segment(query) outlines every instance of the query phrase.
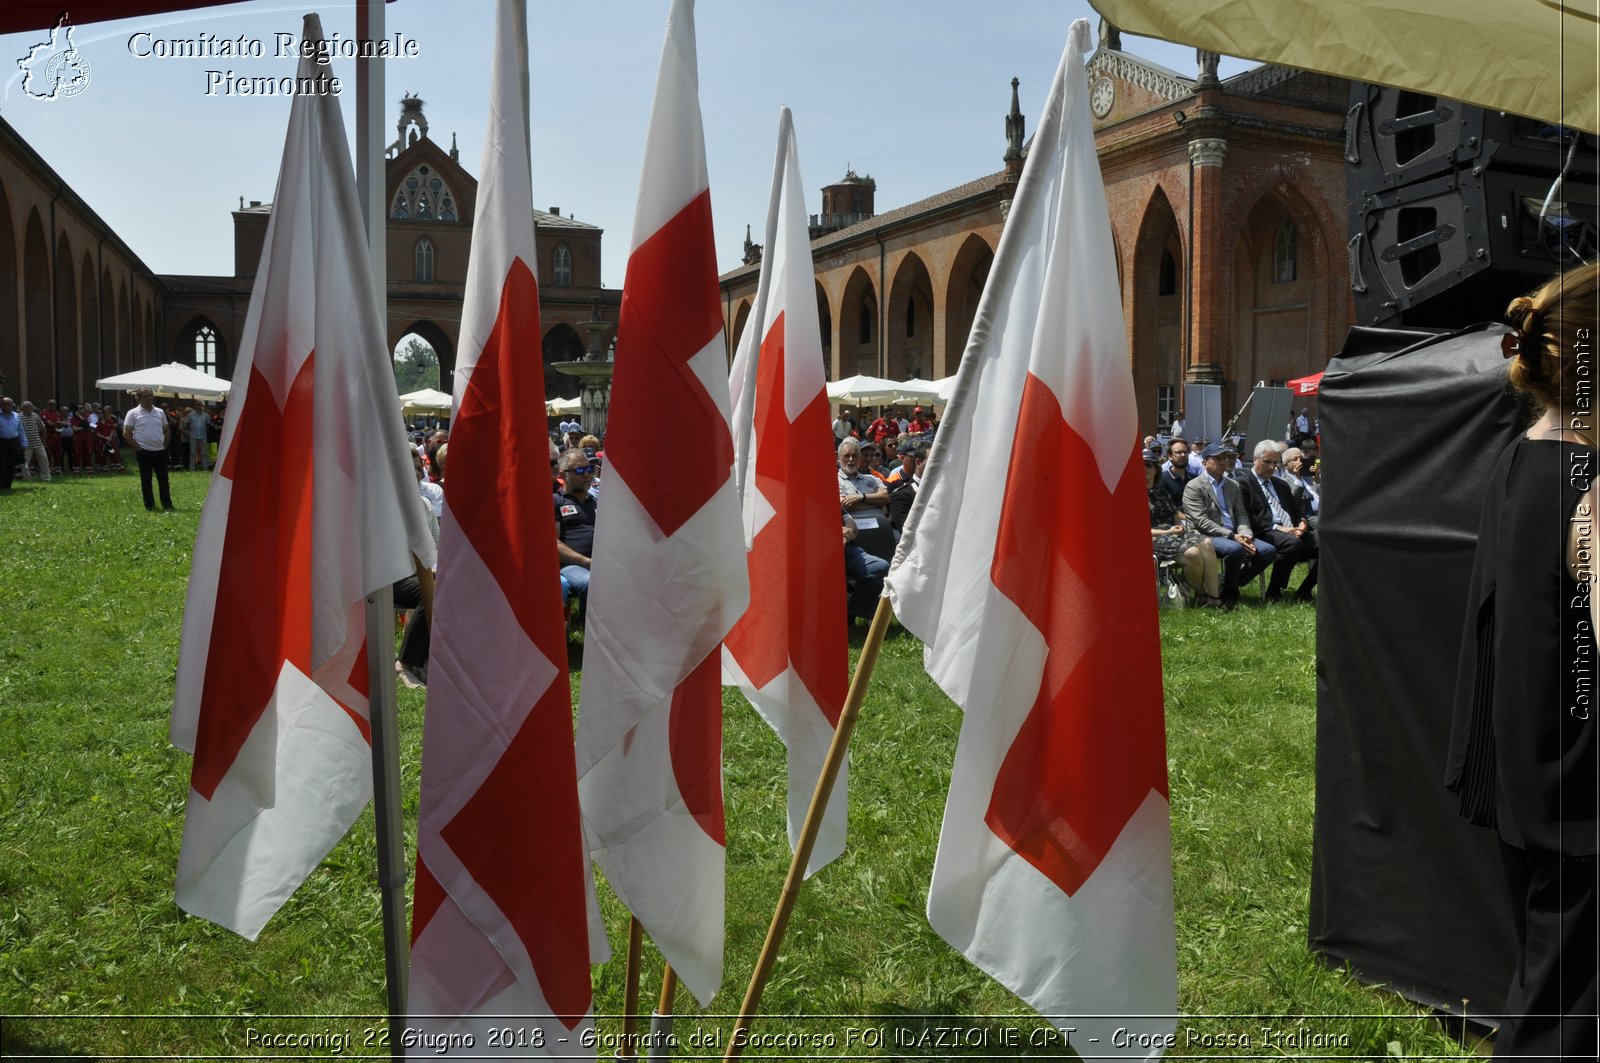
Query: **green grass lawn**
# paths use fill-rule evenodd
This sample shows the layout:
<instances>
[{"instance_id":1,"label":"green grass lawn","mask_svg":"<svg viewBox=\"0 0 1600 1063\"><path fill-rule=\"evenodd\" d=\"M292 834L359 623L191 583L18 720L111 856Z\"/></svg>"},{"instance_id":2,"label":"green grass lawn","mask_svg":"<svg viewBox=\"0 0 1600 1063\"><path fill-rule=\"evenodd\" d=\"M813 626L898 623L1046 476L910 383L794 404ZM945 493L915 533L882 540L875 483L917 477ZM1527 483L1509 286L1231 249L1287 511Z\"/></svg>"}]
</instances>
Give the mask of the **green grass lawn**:
<instances>
[{"instance_id":1,"label":"green grass lawn","mask_svg":"<svg viewBox=\"0 0 1600 1063\"><path fill-rule=\"evenodd\" d=\"M132 473L18 486L0 501L5 613L0 656L0 1052L20 1056L260 1056L259 1031L352 1035L346 1054L380 1054L363 1043L383 1026L383 950L370 810L253 943L179 912L172 895L190 761L166 740L189 556L208 477L174 474L175 513L144 512ZM1180 1004L1179 1044L1168 1056L1294 1057L1294 1049L1263 1045L1260 1028L1348 1036L1348 1046L1315 1048L1320 1055L1431 1058L1463 1053L1434 1020L1392 995L1325 968L1306 948L1306 910L1311 868L1314 750L1313 610L1299 605L1236 611L1163 611L1162 622L1173 816ZM922 672L920 644L895 626L886 642L853 745L849 849L804 889L756 1029L835 1037L835 1048L751 1050L750 1054L916 1057L951 1053L908 1044L948 1015L974 1030L969 1055L1064 1055L1044 1022L931 932L923 913L960 715ZM710 1016L679 991L678 1035L727 1036L787 868L781 745L738 694L728 692L725 757L728 836L727 974ZM408 854L413 856L424 699L422 691L399 690ZM617 957L593 973L602 1033L621 1028L625 913L601 887ZM648 949L642 1000L656 999L660 958ZM1224 1044L1229 1034L1250 1036L1250 1049Z\"/></svg>"}]
</instances>

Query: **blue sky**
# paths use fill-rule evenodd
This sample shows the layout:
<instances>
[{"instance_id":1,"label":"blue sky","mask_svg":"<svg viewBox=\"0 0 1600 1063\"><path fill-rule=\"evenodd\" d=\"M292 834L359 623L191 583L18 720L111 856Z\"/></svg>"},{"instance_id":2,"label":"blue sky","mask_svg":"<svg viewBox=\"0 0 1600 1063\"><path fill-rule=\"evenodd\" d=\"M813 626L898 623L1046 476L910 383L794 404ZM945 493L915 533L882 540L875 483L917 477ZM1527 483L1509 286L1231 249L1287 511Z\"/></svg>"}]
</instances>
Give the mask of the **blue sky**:
<instances>
[{"instance_id":1,"label":"blue sky","mask_svg":"<svg viewBox=\"0 0 1600 1063\"><path fill-rule=\"evenodd\" d=\"M876 178L878 210L890 209L1000 169L1011 77L1021 78L1021 103L1030 134L1074 17L1097 18L1084 0L1005 0L989 5L963 0L700 0L696 9L701 91L719 262L722 271L739 265L746 225L762 232L780 104L793 109L810 212L820 210L820 187L851 168ZM290 102L284 97L207 96L207 70L231 70L240 77L282 77L294 73L294 60L274 57L275 33L299 33L305 6L253 1L187 13L77 27L74 42L91 67L90 85L77 96L42 103L23 94L14 63L47 33L12 34L0 40L7 63L0 112L152 268L161 273L232 274L231 212L240 201L272 197ZM603 282L620 287L640 174L640 159L668 6L665 0L529 0L534 205L555 208L606 229ZM447 147L454 132L465 168L476 174L485 117L494 6L487 0L450 4L401 0L387 6L388 32L416 41L418 56L388 63L386 139L392 139L400 95L410 90L425 98L431 138ZM265 58L137 58L129 40L141 31L159 39L242 36L263 42ZM1127 36L1125 48L1186 74L1193 71L1193 49ZM335 60L330 70L346 84L342 98L347 126L354 133L354 61ZM355 36L351 6L319 8L327 35ZM1224 76L1247 66L1229 60Z\"/></svg>"}]
</instances>

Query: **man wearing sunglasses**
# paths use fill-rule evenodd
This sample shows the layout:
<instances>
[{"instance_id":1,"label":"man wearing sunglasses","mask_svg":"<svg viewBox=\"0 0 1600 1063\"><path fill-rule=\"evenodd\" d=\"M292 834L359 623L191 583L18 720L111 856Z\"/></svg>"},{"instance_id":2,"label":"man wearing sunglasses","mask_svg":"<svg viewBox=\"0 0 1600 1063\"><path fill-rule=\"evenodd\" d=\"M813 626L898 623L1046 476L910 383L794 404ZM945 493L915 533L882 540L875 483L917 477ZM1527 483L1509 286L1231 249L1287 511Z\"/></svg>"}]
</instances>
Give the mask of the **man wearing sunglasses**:
<instances>
[{"instance_id":1,"label":"man wearing sunglasses","mask_svg":"<svg viewBox=\"0 0 1600 1063\"><path fill-rule=\"evenodd\" d=\"M554 495L555 516L558 528L557 551L561 567L560 574L573 595L585 598L589 584L597 500L588 493L595 470L590 458L580 449L568 449L559 458L558 469L563 488Z\"/></svg>"}]
</instances>

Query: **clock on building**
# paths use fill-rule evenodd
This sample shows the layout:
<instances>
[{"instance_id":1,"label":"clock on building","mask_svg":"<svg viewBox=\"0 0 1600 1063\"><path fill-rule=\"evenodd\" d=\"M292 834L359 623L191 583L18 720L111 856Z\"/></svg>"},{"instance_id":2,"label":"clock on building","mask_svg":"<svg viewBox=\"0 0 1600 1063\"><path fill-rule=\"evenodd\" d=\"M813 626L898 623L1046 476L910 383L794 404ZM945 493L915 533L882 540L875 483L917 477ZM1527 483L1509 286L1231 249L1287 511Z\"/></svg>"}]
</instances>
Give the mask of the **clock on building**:
<instances>
[{"instance_id":1,"label":"clock on building","mask_svg":"<svg viewBox=\"0 0 1600 1063\"><path fill-rule=\"evenodd\" d=\"M1093 115L1097 118L1104 118L1111 111L1115 98L1115 87L1113 81L1108 77L1102 76L1093 85L1091 91L1091 107Z\"/></svg>"}]
</instances>

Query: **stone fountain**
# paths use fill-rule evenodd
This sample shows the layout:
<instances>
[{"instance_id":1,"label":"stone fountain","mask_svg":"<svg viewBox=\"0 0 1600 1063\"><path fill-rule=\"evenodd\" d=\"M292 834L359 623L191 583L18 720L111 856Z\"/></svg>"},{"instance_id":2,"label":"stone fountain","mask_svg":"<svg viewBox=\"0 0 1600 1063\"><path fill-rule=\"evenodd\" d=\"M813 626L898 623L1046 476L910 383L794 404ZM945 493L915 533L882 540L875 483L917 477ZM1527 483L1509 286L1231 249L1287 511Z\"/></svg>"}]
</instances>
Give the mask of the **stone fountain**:
<instances>
[{"instance_id":1,"label":"stone fountain","mask_svg":"<svg viewBox=\"0 0 1600 1063\"><path fill-rule=\"evenodd\" d=\"M614 363L615 343L609 350L602 348L602 336L612 325L601 319L599 299L592 301L591 319L578 324L588 333L585 358L574 361L551 363L551 367L564 374L580 378L581 422L588 433L603 437L606 427Z\"/></svg>"}]
</instances>

